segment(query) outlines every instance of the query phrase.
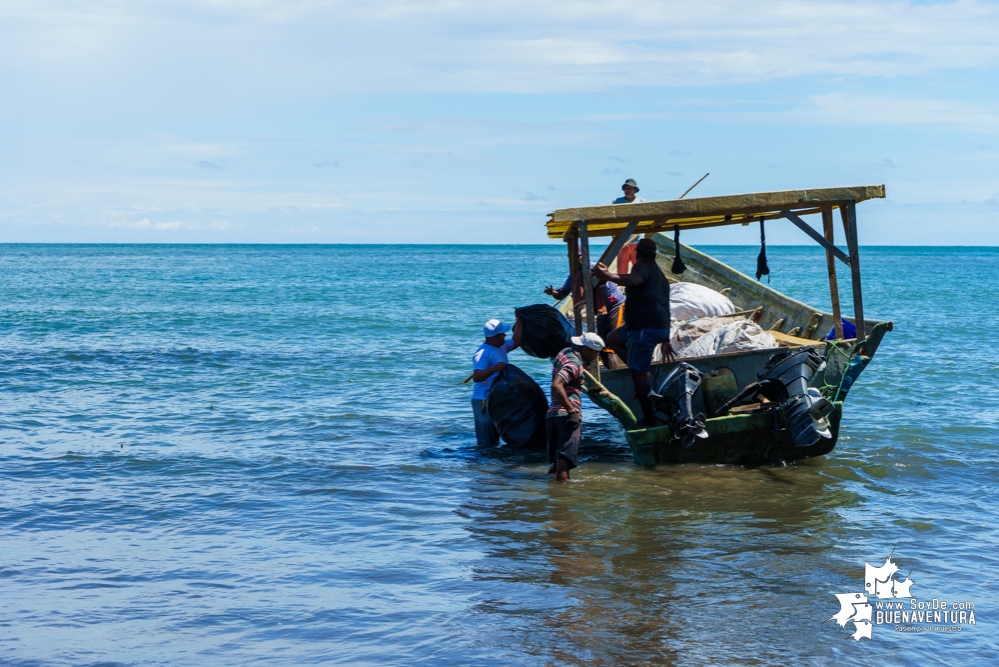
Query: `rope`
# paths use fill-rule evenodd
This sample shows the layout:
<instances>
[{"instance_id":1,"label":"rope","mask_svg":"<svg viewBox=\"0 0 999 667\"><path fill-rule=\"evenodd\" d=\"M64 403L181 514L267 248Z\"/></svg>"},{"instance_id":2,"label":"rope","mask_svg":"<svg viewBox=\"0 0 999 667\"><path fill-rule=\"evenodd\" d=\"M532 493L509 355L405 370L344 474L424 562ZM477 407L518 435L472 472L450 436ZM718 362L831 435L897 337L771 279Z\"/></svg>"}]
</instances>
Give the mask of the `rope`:
<instances>
[{"instance_id":1,"label":"rope","mask_svg":"<svg viewBox=\"0 0 999 667\"><path fill-rule=\"evenodd\" d=\"M820 390L823 395L830 400L834 401L839 399L842 390L844 379L848 376L850 368L858 353L854 352L849 352L840 345L844 339L837 339L833 341L828 341L826 358L827 368L830 356L835 353L846 359L840 379L838 383L834 385L825 382L825 376L823 373L823 385Z\"/></svg>"}]
</instances>

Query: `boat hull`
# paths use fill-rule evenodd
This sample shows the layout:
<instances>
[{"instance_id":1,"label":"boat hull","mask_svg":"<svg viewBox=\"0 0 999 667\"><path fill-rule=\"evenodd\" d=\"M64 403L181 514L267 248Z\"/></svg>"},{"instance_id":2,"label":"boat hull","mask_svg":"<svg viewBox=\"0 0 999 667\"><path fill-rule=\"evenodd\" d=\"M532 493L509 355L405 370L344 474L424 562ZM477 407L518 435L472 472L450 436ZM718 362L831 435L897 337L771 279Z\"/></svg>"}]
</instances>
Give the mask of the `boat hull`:
<instances>
[{"instance_id":1,"label":"boat hull","mask_svg":"<svg viewBox=\"0 0 999 667\"><path fill-rule=\"evenodd\" d=\"M646 429L626 430L626 436L636 464L648 467L661 463L707 463L749 465L792 461L826 454L833 450L838 438L843 402L834 402L834 410L828 417L832 439L822 439L811 447L798 447L792 441L789 432L775 425L775 413L771 411L722 416L706 420L707 438L697 440L693 446L685 448L679 443L671 442L669 427L664 426Z\"/></svg>"}]
</instances>

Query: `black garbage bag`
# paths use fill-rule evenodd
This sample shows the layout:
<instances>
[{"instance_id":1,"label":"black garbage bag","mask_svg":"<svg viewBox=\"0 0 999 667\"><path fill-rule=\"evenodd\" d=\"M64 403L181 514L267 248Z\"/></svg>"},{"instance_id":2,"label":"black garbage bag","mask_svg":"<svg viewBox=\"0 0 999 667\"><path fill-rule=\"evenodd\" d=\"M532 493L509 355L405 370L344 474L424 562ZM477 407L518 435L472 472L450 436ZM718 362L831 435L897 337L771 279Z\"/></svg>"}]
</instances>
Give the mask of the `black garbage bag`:
<instances>
[{"instance_id":1,"label":"black garbage bag","mask_svg":"<svg viewBox=\"0 0 999 667\"><path fill-rule=\"evenodd\" d=\"M570 345L569 339L574 333L572 326L564 316L554 307L544 304L537 304L516 309L515 312L520 318L522 325L521 349L528 355L546 359L556 356L561 350Z\"/></svg>"},{"instance_id":2,"label":"black garbage bag","mask_svg":"<svg viewBox=\"0 0 999 667\"><path fill-rule=\"evenodd\" d=\"M492 387L486 401L486 411L496 427L503 441L517 447L540 447L544 446L545 430L545 417L548 404L543 390L528 374L514 365L508 364L499 374Z\"/></svg>"}]
</instances>

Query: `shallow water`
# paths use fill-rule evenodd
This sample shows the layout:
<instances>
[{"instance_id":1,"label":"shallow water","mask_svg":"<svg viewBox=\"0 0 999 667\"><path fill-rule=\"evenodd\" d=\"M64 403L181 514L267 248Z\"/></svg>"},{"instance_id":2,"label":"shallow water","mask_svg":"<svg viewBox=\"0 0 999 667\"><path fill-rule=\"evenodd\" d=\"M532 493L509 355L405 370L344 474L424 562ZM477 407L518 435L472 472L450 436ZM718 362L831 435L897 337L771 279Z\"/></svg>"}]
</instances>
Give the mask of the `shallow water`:
<instances>
[{"instance_id":1,"label":"shallow water","mask_svg":"<svg viewBox=\"0 0 999 667\"><path fill-rule=\"evenodd\" d=\"M540 289L565 277L561 247L233 246L6 246L0 256L0 663L18 665L385 664L575 665L836 664L988 664L998 652L999 388L995 380L999 249L864 248L865 312L896 323L847 401L840 444L829 456L784 467L634 466L618 426L589 404L581 465L568 485L549 482L541 456L475 448L465 378L483 321L544 298ZM863 591L864 560L879 566L891 551L919 599L974 600L978 623L956 634L896 632L887 624L859 643L833 621L837 593ZM824 257L814 248L768 248L774 287L818 307L828 304ZM757 248L704 248L742 271L753 271ZM544 381L547 363L514 352L510 359Z\"/></svg>"}]
</instances>

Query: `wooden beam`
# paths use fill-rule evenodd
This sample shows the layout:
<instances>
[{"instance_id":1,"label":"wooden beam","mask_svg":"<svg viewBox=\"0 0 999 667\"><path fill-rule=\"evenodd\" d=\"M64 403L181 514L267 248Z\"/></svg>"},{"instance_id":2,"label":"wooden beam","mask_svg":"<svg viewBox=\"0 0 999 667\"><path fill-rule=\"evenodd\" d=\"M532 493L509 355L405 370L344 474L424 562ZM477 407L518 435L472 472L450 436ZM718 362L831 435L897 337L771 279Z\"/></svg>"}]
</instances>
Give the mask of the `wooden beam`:
<instances>
[{"instance_id":1,"label":"wooden beam","mask_svg":"<svg viewBox=\"0 0 999 667\"><path fill-rule=\"evenodd\" d=\"M649 235L659 232L670 231L679 225L682 230L697 229L734 225L747 225L754 222L784 218L779 209L775 211L761 211L738 212L722 215L686 217L662 216L655 219L640 219L635 233ZM589 234L591 238L618 235L634 217L617 221L589 222ZM546 226L549 238L564 238L567 229L572 223L547 221ZM818 214L822 207L809 203L808 206L790 208L799 215Z\"/></svg>"},{"instance_id":2,"label":"wooden beam","mask_svg":"<svg viewBox=\"0 0 999 667\"><path fill-rule=\"evenodd\" d=\"M658 220L664 218L693 218L732 214L740 212L751 213L777 212L783 210L798 210L810 207L820 208L850 201L857 202L873 198L885 198L885 185L858 186L741 194L712 197L700 197L623 205L607 205L560 209L553 212L551 218L553 223L565 223L586 219L592 225L608 222L624 222L634 220Z\"/></svg>"},{"instance_id":3,"label":"wooden beam","mask_svg":"<svg viewBox=\"0 0 999 667\"><path fill-rule=\"evenodd\" d=\"M591 280L589 241L587 230L587 223L584 219L580 224L579 228L580 232L580 243L582 280L586 310L586 319L587 331L591 332L595 331L595 322L594 303L593 284Z\"/></svg>"},{"instance_id":4,"label":"wooden beam","mask_svg":"<svg viewBox=\"0 0 999 667\"><path fill-rule=\"evenodd\" d=\"M814 347L827 341L818 341L787 334L774 330L768 331L782 347L803 347L807 346Z\"/></svg>"},{"instance_id":5,"label":"wooden beam","mask_svg":"<svg viewBox=\"0 0 999 667\"><path fill-rule=\"evenodd\" d=\"M828 274L834 322L835 335L837 339L843 339L842 317L840 303L835 259L832 253L828 249L826 253ZM835 246L834 235L833 213L831 207L822 210L822 219L825 239L831 245Z\"/></svg>"},{"instance_id":6,"label":"wooden beam","mask_svg":"<svg viewBox=\"0 0 999 667\"><path fill-rule=\"evenodd\" d=\"M581 220L579 224L581 260L580 268L586 309L586 327L588 332L596 332L594 298L594 288L590 266L590 255L588 229L588 224L586 220ZM588 369L599 381L599 362L594 360Z\"/></svg>"},{"instance_id":7,"label":"wooden beam","mask_svg":"<svg viewBox=\"0 0 999 667\"><path fill-rule=\"evenodd\" d=\"M630 239L639 223L637 219L628 224L622 232L613 238L612 242L603 253L599 261L609 265L613 257L617 255Z\"/></svg>"},{"instance_id":8,"label":"wooden beam","mask_svg":"<svg viewBox=\"0 0 999 667\"><path fill-rule=\"evenodd\" d=\"M576 230L578 222L573 220L567 227L561 237L568 242L568 239L576 234Z\"/></svg>"},{"instance_id":9,"label":"wooden beam","mask_svg":"<svg viewBox=\"0 0 999 667\"><path fill-rule=\"evenodd\" d=\"M840 207L841 216L845 230L848 248L852 259L851 266L852 289L854 305L854 316L858 341L866 340L866 331L864 318L859 257L859 245L857 231L856 208L854 203L848 203Z\"/></svg>"},{"instance_id":10,"label":"wooden beam","mask_svg":"<svg viewBox=\"0 0 999 667\"><path fill-rule=\"evenodd\" d=\"M569 262L570 290L570 296L573 300L574 322L577 337L583 333L582 310L583 304L579 303L575 297L574 286L574 279L579 270L578 247L577 238L574 234L567 239L568 258Z\"/></svg>"},{"instance_id":11,"label":"wooden beam","mask_svg":"<svg viewBox=\"0 0 999 667\"><path fill-rule=\"evenodd\" d=\"M825 238L799 217L790 211L784 210L781 214L789 220L826 249L826 250L834 255L846 264L851 266L851 260L849 256L844 253L833 244L828 242Z\"/></svg>"}]
</instances>

